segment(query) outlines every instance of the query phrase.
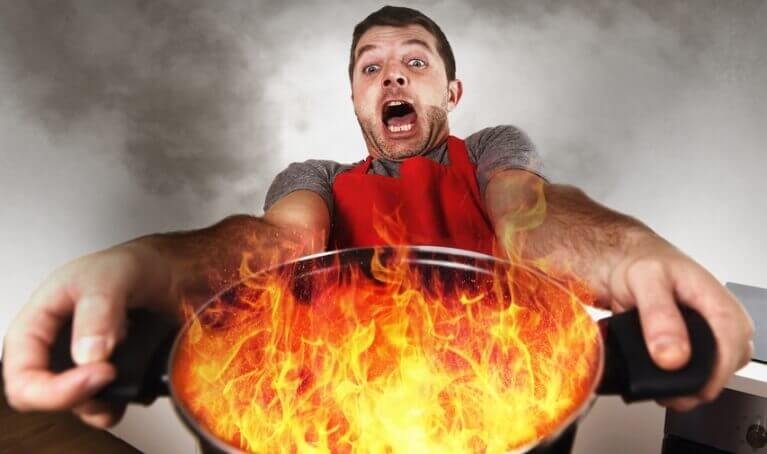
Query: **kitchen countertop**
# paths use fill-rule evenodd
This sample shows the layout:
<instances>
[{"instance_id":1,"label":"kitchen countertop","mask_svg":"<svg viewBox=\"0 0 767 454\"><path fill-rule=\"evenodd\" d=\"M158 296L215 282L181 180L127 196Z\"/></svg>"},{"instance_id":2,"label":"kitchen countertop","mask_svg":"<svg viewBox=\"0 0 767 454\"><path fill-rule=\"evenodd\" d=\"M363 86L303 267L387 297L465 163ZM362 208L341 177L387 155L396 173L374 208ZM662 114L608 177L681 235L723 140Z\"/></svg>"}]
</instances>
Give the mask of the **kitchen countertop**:
<instances>
[{"instance_id":1,"label":"kitchen countertop","mask_svg":"<svg viewBox=\"0 0 767 454\"><path fill-rule=\"evenodd\" d=\"M737 372L730 380L726 386L726 388L762 397L767 397L767 364L752 361Z\"/></svg>"},{"instance_id":2,"label":"kitchen countertop","mask_svg":"<svg viewBox=\"0 0 767 454\"><path fill-rule=\"evenodd\" d=\"M0 444L0 453L22 453L55 454L65 452L83 453L138 454L142 452L108 432L87 426L71 414L67 412L52 413L46 412L19 413L9 407L5 399L2 379L0 378Z\"/></svg>"}]
</instances>

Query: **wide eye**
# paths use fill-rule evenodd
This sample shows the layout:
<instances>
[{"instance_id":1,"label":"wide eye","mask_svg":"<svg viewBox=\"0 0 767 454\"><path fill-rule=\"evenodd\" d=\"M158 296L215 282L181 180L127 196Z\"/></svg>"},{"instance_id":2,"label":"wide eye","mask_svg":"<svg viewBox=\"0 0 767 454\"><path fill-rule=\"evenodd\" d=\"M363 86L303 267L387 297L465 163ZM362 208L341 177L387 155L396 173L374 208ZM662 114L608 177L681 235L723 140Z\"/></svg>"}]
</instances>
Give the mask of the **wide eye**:
<instances>
[{"instance_id":1,"label":"wide eye","mask_svg":"<svg viewBox=\"0 0 767 454\"><path fill-rule=\"evenodd\" d=\"M365 74L371 74L379 70L381 68L377 65L373 64L374 65L370 65L363 67L362 72Z\"/></svg>"},{"instance_id":2,"label":"wide eye","mask_svg":"<svg viewBox=\"0 0 767 454\"><path fill-rule=\"evenodd\" d=\"M412 67L420 68L426 66L426 64L423 60L416 58L415 58L408 61L408 65Z\"/></svg>"}]
</instances>

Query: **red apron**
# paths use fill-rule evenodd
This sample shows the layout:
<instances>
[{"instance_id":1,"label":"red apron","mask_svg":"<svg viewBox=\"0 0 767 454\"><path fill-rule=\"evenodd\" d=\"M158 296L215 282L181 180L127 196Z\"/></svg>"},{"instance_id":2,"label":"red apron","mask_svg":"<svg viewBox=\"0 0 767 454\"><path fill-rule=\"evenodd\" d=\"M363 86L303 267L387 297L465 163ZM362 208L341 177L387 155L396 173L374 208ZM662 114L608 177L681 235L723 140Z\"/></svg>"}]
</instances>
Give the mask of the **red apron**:
<instances>
[{"instance_id":1,"label":"red apron","mask_svg":"<svg viewBox=\"0 0 767 454\"><path fill-rule=\"evenodd\" d=\"M333 185L334 209L330 244L337 249L368 246L395 245L432 245L458 248L493 254L494 233L490 222L484 211L483 204L477 183L475 166L471 163L463 140L451 136L447 138L448 165L442 165L420 155L402 161L399 178L367 174L372 161L372 156L353 168L336 175Z\"/></svg>"}]
</instances>

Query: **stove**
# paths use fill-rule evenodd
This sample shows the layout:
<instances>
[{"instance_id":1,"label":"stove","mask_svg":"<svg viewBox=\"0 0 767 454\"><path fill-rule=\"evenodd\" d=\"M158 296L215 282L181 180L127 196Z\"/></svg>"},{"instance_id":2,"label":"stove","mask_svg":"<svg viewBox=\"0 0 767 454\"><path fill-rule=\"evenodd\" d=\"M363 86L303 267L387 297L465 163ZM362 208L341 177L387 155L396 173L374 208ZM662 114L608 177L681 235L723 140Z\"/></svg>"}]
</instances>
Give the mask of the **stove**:
<instances>
[{"instance_id":1,"label":"stove","mask_svg":"<svg viewBox=\"0 0 767 454\"><path fill-rule=\"evenodd\" d=\"M757 370L750 379L752 383L759 383L760 396L748 390L725 389L715 401L698 407L690 412L680 413L669 410L666 413L662 454L767 454L767 371L767 338L767 289L734 283L727 283L726 287L733 293L744 306L754 322L755 327L753 361Z\"/></svg>"}]
</instances>

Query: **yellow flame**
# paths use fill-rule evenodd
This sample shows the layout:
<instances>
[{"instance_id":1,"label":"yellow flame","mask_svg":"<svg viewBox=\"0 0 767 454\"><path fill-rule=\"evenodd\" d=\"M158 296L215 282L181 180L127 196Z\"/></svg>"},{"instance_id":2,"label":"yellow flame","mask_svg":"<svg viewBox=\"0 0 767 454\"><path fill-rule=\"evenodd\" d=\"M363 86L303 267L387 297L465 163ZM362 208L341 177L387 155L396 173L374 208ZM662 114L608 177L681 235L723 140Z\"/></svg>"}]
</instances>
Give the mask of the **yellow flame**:
<instances>
[{"instance_id":1,"label":"yellow flame","mask_svg":"<svg viewBox=\"0 0 767 454\"><path fill-rule=\"evenodd\" d=\"M525 172L516 178L500 179L495 184L504 185L500 188L493 189L504 197L513 197L513 201L506 203L502 203L504 211L496 222L495 228L501 247L512 262L519 263L523 260L523 252L525 244L524 233L541 226L546 218L547 206L543 180L533 174Z\"/></svg>"},{"instance_id":2,"label":"yellow flame","mask_svg":"<svg viewBox=\"0 0 767 454\"><path fill-rule=\"evenodd\" d=\"M470 284L451 286L414 268L403 251L385 260L377 253L372 261L372 277L354 268L311 275L311 305L292 292L295 276L285 271L257 274L204 309L181 338L173 366L172 381L181 403L208 431L236 448L254 452L341 452L345 453L454 452L503 452L531 445L568 421L590 396L601 351L596 327L581 306L589 294L574 282L569 286L523 266L500 267L492 276L476 275Z\"/></svg>"}]
</instances>

